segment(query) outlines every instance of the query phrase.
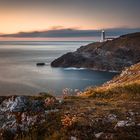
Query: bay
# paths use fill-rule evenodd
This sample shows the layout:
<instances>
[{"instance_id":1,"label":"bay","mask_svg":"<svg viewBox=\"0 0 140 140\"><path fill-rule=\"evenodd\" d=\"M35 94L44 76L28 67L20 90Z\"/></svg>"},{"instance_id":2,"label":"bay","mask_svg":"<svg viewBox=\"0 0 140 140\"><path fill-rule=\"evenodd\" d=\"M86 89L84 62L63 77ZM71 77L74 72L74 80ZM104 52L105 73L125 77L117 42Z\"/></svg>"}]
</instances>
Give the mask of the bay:
<instances>
[{"instance_id":1,"label":"bay","mask_svg":"<svg viewBox=\"0 0 140 140\"><path fill-rule=\"evenodd\" d=\"M82 90L89 86L95 86L100 85L109 80L117 74L117 73L96 71L88 69L65 68L53 68L49 65L53 60L66 53L70 51L74 51L81 46L91 42L81 41L26 41L11 41L9 42L0 42L0 95L4 95L21 94L31 95L36 94L40 92L48 92L56 96L62 95L62 89L68 88L73 90L77 89ZM36 64L41 62L45 62L46 65L42 67L37 67Z\"/></svg>"}]
</instances>

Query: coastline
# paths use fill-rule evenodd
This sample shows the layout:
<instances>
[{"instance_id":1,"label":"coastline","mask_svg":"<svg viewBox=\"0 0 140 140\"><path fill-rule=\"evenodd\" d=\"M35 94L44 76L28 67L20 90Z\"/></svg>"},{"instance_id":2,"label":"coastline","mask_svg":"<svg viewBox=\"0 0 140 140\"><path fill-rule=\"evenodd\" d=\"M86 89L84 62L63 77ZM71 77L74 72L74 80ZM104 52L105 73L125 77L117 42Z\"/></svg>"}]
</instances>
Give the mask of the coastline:
<instances>
[{"instance_id":1,"label":"coastline","mask_svg":"<svg viewBox=\"0 0 140 140\"><path fill-rule=\"evenodd\" d=\"M82 46L75 51L73 52L69 52L59 57L53 61L51 62L51 66L54 67L62 67L67 68L69 67L86 68L102 71L113 71L120 72L126 67L128 67L140 61L139 55L140 53L139 45L140 45L139 41L140 37L140 32L136 32L138 33L135 33L123 35L119 37L112 40L106 40L102 42L96 42L88 44L89 45Z\"/></svg>"},{"instance_id":2,"label":"coastline","mask_svg":"<svg viewBox=\"0 0 140 140\"><path fill-rule=\"evenodd\" d=\"M140 107L139 103L140 99L140 74L139 76L140 68L140 63L125 69L122 73L106 83L101 86L97 87L90 87L86 90L82 92L78 92L76 96L71 95L68 93L64 93L62 98L56 98L46 93L41 93L35 96L0 96L0 124L1 128L0 131L1 137L5 140L24 140L32 138L33 140L40 139L45 140L43 139L49 138L54 140L61 139L106 139L104 138L111 139L128 139L133 138L140 139L140 132L139 134L140 127L140 122L139 118L140 112Z\"/></svg>"}]
</instances>

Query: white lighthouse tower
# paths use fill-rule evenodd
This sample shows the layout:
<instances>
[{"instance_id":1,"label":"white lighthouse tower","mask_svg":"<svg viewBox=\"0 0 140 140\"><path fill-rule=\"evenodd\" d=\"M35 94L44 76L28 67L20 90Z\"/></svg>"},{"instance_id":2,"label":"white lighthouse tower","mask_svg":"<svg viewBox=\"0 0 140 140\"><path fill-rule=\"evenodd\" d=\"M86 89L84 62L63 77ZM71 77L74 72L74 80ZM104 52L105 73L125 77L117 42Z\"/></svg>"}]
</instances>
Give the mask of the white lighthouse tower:
<instances>
[{"instance_id":1,"label":"white lighthouse tower","mask_svg":"<svg viewBox=\"0 0 140 140\"><path fill-rule=\"evenodd\" d=\"M103 29L101 33L101 38L100 42L104 42L105 40L105 31Z\"/></svg>"}]
</instances>

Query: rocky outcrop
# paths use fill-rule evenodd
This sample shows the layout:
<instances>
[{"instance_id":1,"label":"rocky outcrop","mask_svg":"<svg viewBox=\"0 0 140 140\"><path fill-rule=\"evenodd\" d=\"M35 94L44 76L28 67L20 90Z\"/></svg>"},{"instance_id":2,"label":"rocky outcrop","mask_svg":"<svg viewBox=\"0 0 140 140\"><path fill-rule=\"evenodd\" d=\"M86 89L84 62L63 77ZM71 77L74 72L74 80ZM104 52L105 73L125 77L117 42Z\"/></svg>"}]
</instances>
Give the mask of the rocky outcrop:
<instances>
[{"instance_id":1,"label":"rocky outcrop","mask_svg":"<svg viewBox=\"0 0 140 140\"><path fill-rule=\"evenodd\" d=\"M129 34L121 36L120 37L110 41L103 42L99 43L101 42L92 43L88 45L80 47L77 51L73 52L68 52L70 53L65 54L52 62L51 65L53 67L78 67L89 68L98 70L113 71L120 71L125 67L127 67L140 61L140 32L138 33Z\"/></svg>"},{"instance_id":2,"label":"rocky outcrop","mask_svg":"<svg viewBox=\"0 0 140 140\"><path fill-rule=\"evenodd\" d=\"M41 62L43 63L37 63L36 66L45 66L45 63Z\"/></svg>"},{"instance_id":3,"label":"rocky outcrop","mask_svg":"<svg viewBox=\"0 0 140 140\"><path fill-rule=\"evenodd\" d=\"M60 110L56 109L55 110L55 105L58 104L54 97L49 97L40 95L38 96L10 96L0 97L1 101L0 106L0 130L1 138L10 139L9 137L11 137L11 140L13 140L16 134L21 133L29 133L30 129L45 122L46 121L45 119L48 114L52 112L56 112ZM7 135L6 137L4 136Z\"/></svg>"}]
</instances>

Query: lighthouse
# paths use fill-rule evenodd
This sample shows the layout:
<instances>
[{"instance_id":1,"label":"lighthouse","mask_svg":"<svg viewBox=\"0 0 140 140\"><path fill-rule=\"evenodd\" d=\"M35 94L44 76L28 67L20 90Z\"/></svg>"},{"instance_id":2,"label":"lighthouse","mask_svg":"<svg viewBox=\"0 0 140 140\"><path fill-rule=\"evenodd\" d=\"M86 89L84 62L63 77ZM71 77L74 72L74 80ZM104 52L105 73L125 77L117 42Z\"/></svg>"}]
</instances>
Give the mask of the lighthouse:
<instances>
[{"instance_id":1,"label":"lighthouse","mask_svg":"<svg viewBox=\"0 0 140 140\"><path fill-rule=\"evenodd\" d=\"M101 33L101 38L100 42L104 42L105 40L105 31L103 29Z\"/></svg>"}]
</instances>

